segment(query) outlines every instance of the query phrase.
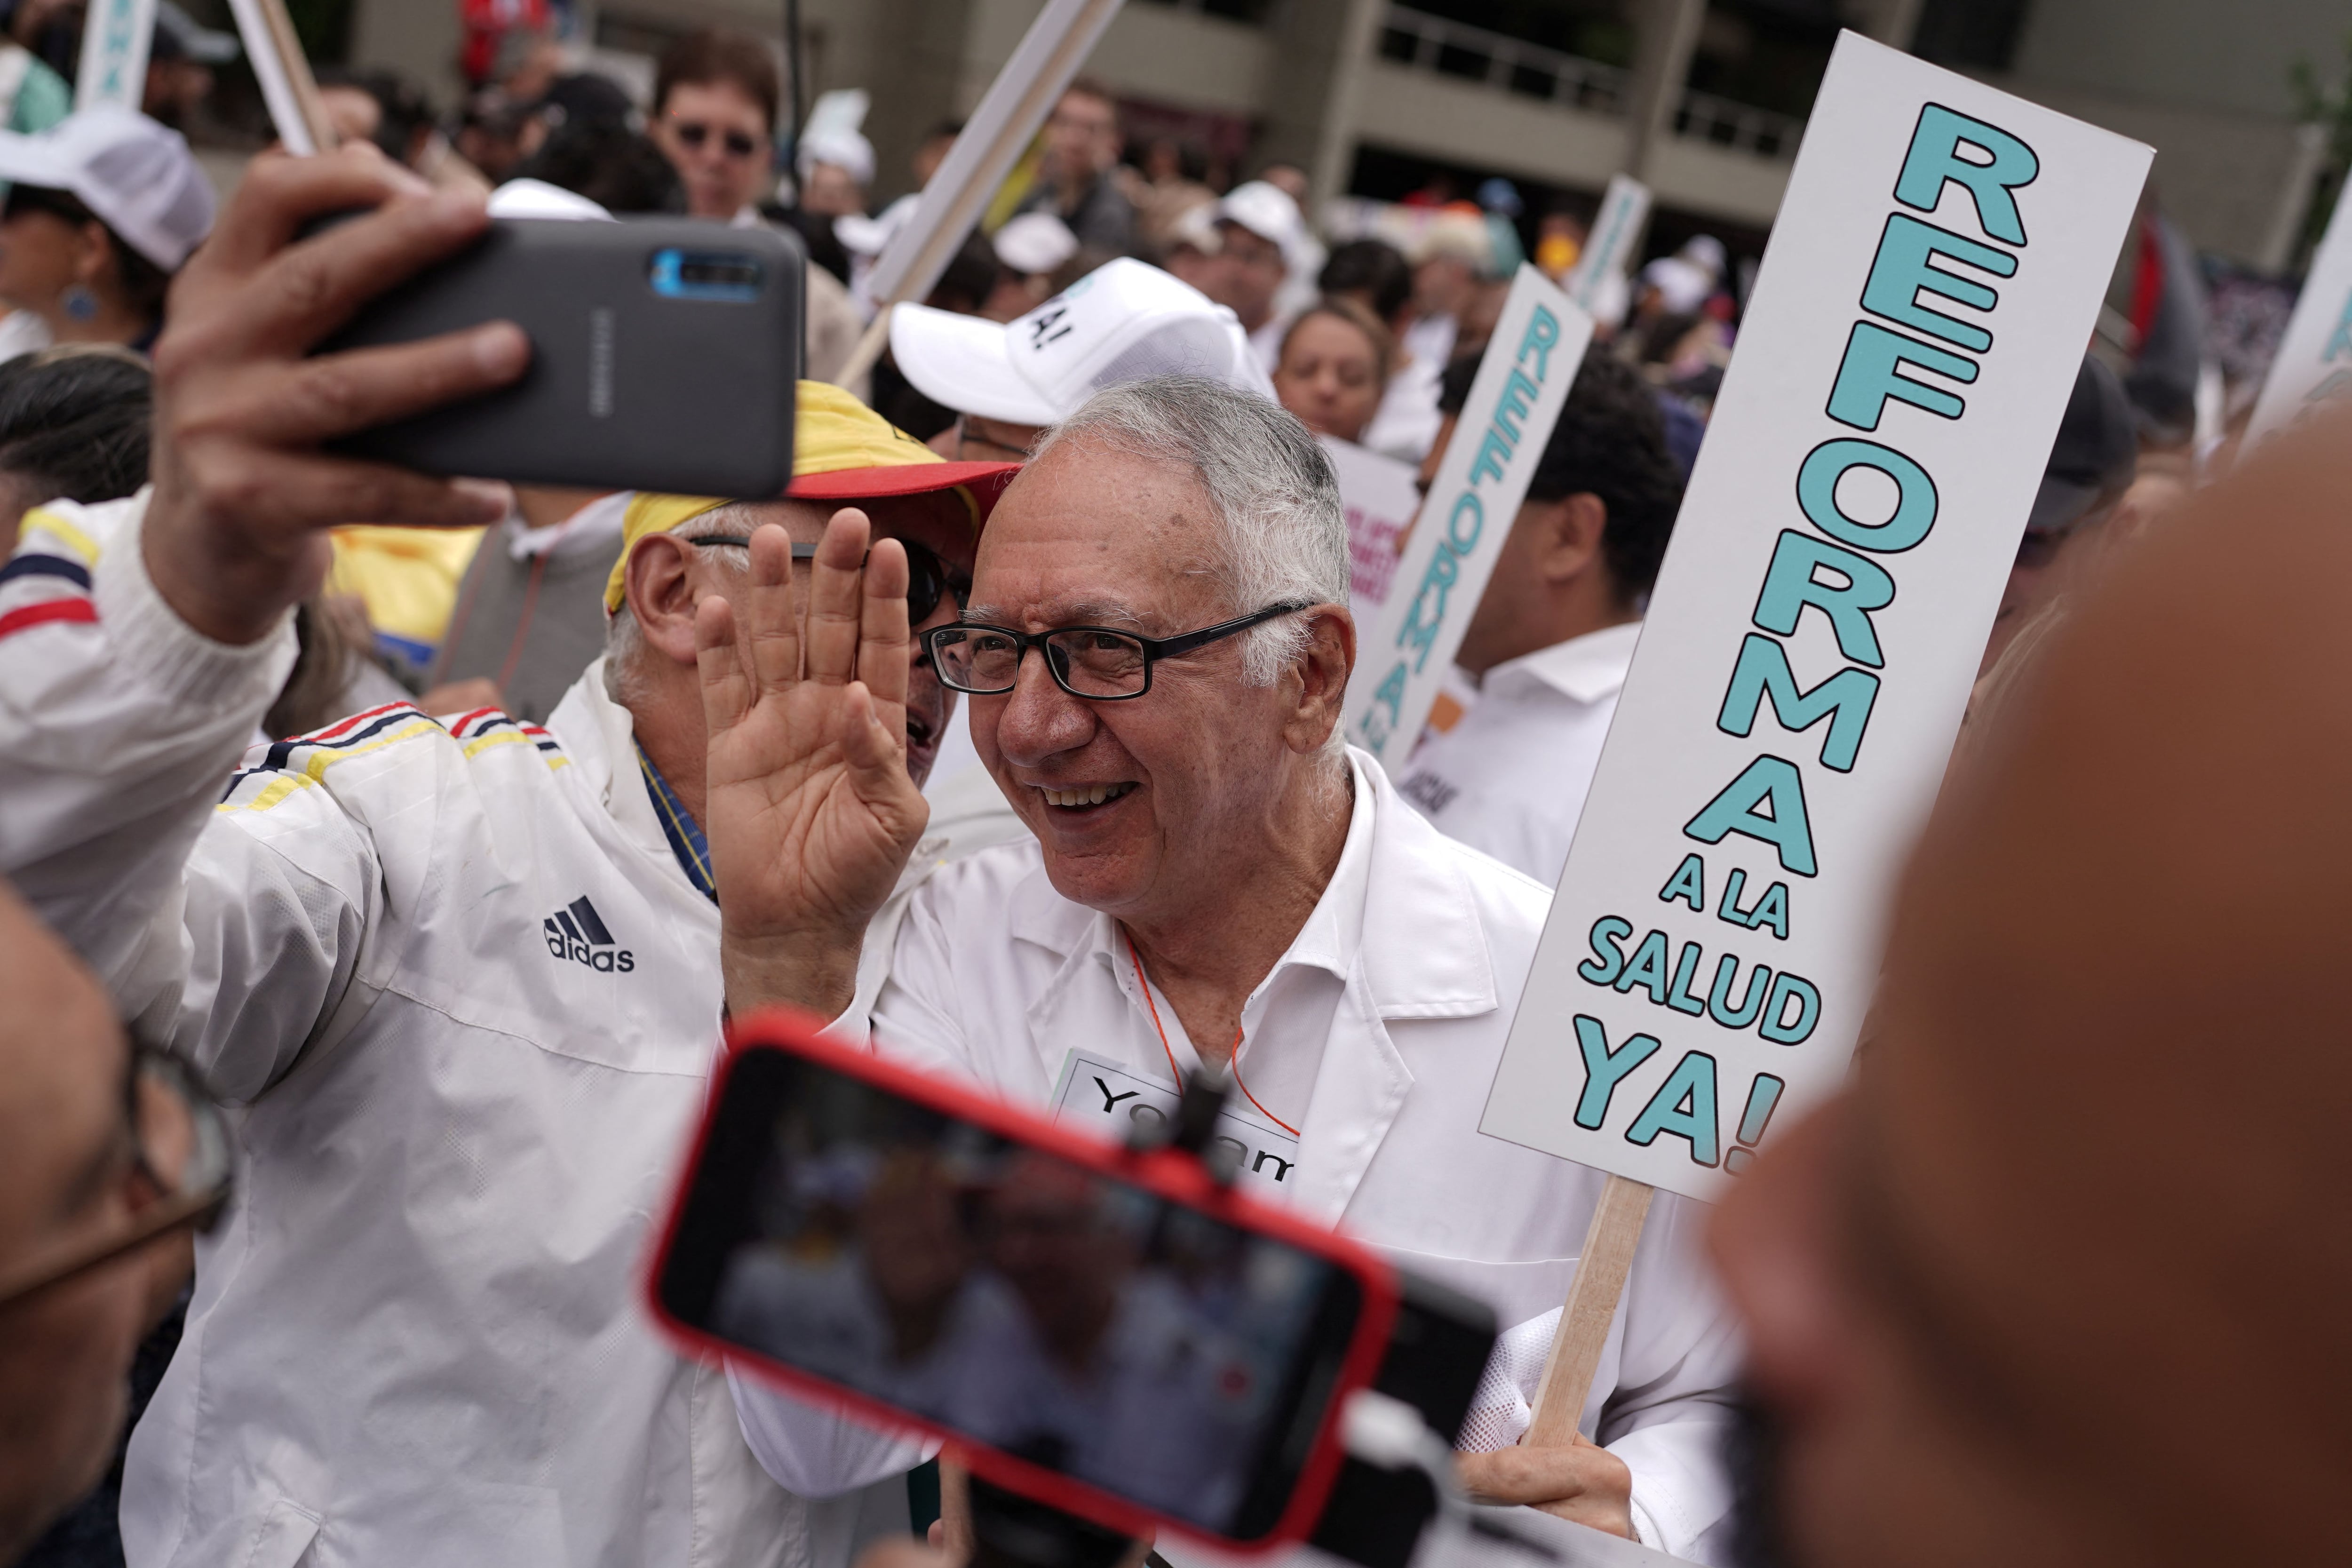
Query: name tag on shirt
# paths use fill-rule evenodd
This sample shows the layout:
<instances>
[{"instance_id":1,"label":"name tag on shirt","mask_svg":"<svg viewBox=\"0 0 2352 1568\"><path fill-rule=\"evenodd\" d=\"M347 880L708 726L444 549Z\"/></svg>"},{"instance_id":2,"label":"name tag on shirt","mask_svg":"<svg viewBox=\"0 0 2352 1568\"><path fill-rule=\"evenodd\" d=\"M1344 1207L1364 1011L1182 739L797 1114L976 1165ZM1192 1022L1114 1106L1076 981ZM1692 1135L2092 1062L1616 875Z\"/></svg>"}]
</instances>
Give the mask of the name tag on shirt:
<instances>
[{"instance_id":1,"label":"name tag on shirt","mask_svg":"<svg viewBox=\"0 0 2352 1568\"><path fill-rule=\"evenodd\" d=\"M1172 1088L1073 1047L1066 1055L1051 1103L1051 1119L1058 1124L1066 1121L1123 1144L1135 1126L1163 1127L1172 1121L1181 1097ZM1238 1184L1276 1194L1288 1191L1297 1159L1298 1139L1244 1109L1237 1111L1230 1104L1220 1114L1211 1146L1230 1142L1241 1150Z\"/></svg>"}]
</instances>

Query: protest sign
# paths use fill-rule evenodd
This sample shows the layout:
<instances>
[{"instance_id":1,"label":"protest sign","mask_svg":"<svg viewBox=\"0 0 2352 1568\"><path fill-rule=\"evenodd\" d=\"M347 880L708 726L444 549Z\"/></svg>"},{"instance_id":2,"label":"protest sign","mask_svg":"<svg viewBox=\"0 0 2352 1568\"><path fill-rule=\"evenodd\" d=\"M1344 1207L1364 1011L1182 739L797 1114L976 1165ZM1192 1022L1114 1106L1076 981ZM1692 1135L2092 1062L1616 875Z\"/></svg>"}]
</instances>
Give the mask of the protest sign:
<instances>
[{"instance_id":1,"label":"protest sign","mask_svg":"<svg viewBox=\"0 0 2352 1568\"><path fill-rule=\"evenodd\" d=\"M1483 1121L1483 1131L1670 1191L1711 1199L1763 1140L1841 1081L1875 980L1882 911L1899 862L1937 789L2035 491L2151 156L2149 149L1849 34L1841 37L1802 144Z\"/></svg>"},{"instance_id":2,"label":"protest sign","mask_svg":"<svg viewBox=\"0 0 2352 1568\"><path fill-rule=\"evenodd\" d=\"M1360 656L1345 700L1344 721L1349 739L1393 768L1402 764L1417 739L1479 601L1592 335L1592 319L1531 266L1522 264L1512 286L1407 549L1397 569L1394 589L1360 633Z\"/></svg>"},{"instance_id":3,"label":"protest sign","mask_svg":"<svg viewBox=\"0 0 2352 1568\"><path fill-rule=\"evenodd\" d=\"M1421 502L1415 466L1328 436L1318 437L1333 465L1350 538L1350 606L1360 618L1385 603L1397 572L1402 540Z\"/></svg>"},{"instance_id":4,"label":"protest sign","mask_svg":"<svg viewBox=\"0 0 2352 1568\"><path fill-rule=\"evenodd\" d=\"M156 0L92 0L86 14L83 41L73 100L78 109L108 102L137 111L142 108L156 10Z\"/></svg>"},{"instance_id":5,"label":"protest sign","mask_svg":"<svg viewBox=\"0 0 2352 1568\"><path fill-rule=\"evenodd\" d=\"M1080 1127L1116 1142L1127 1142L1138 1128L1154 1135L1173 1122L1181 1097L1175 1089L1074 1047L1067 1053L1050 1103L1049 1116L1054 1121ZM1228 1105L1218 1116L1209 1148L1231 1145L1238 1183L1275 1193L1285 1191L1297 1164L1299 1138L1247 1111Z\"/></svg>"},{"instance_id":6,"label":"protest sign","mask_svg":"<svg viewBox=\"0 0 2352 1568\"><path fill-rule=\"evenodd\" d=\"M1048 0L971 116L923 191L912 217L899 229L877 259L868 286L878 312L835 381L849 386L872 368L887 342L890 308L898 302L926 299L1118 10L1122 0Z\"/></svg>"},{"instance_id":7,"label":"protest sign","mask_svg":"<svg viewBox=\"0 0 2352 1568\"><path fill-rule=\"evenodd\" d=\"M1652 201L1649 188L1640 182L1622 174L1612 177L1580 255L1562 286L1570 297L1589 312L1594 312L1607 279L1625 275Z\"/></svg>"},{"instance_id":8,"label":"protest sign","mask_svg":"<svg viewBox=\"0 0 2352 1568\"><path fill-rule=\"evenodd\" d=\"M1711 1199L1765 1140L1841 1082L1874 984L1883 911L1902 853L1932 801L2096 312L2152 155L2149 149L1846 33L1841 36L1811 119L1480 1129L1612 1173L1548 1366L1536 1428L1574 1427L1648 1203L1646 1185Z\"/></svg>"},{"instance_id":9,"label":"protest sign","mask_svg":"<svg viewBox=\"0 0 2352 1568\"><path fill-rule=\"evenodd\" d=\"M2314 407L2352 393L2352 203L2340 195L2252 413L2243 443L2247 449Z\"/></svg>"},{"instance_id":10,"label":"protest sign","mask_svg":"<svg viewBox=\"0 0 2352 1568\"><path fill-rule=\"evenodd\" d=\"M310 66L283 0L229 0L244 47L283 146L289 153L304 156L332 148L338 139L328 119Z\"/></svg>"}]
</instances>

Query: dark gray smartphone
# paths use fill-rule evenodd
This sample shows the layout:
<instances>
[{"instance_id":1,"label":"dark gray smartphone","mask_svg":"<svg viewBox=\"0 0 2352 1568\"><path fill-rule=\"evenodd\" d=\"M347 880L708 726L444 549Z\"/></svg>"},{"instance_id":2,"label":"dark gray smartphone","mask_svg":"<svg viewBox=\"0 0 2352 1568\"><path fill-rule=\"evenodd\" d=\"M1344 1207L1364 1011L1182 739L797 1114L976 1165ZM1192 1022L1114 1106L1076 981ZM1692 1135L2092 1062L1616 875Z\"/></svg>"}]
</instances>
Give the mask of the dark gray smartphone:
<instances>
[{"instance_id":1,"label":"dark gray smartphone","mask_svg":"<svg viewBox=\"0 0 2352 1568\"><path fill-rule=\"evenodd\" d=\"M378 298L318 352L407 342L502 319L517 322L531 339L532 363L520 382L500 391L362 432L336 444L338 450L438 474L499 479L525 483L751 498L780 496L792 478L794 395L803 362L804 251L796 235L678 217L604 222L500 218L477 246Z\"/></svg>"}]
</instances>

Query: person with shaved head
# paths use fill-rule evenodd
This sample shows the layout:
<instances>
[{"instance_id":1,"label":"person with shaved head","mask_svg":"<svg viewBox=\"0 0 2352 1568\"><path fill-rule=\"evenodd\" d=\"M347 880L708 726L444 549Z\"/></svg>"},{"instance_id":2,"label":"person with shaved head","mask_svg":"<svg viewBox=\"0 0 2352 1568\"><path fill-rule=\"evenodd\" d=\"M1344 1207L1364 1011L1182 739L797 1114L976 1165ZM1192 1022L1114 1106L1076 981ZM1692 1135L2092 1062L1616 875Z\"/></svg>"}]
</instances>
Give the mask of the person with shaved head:
<instances>
[{"instance_id":1,"label":"person with shaved head","mask_svg":"<svg viewBox=\"0 0 2352 1568\"><path fill-rule=\"evenodd\" d=\"M1882 987L1853 1086L1768 1152L1717 1213L1712 1245L1748 1333L1750 1380L1769 1418L1774 1557L1816 1568L1869 1565L2161 1565L2352 1561L2352 1521L2336 1489L2352 1471L2352 1358L2341 1342L2352 1287L2352 1152L2344 889L2352 877L2351 615L2352 418L2292 438L2153 531L2069 605L1977 716L1898 896Z\"/></svg>"}]
</instances>

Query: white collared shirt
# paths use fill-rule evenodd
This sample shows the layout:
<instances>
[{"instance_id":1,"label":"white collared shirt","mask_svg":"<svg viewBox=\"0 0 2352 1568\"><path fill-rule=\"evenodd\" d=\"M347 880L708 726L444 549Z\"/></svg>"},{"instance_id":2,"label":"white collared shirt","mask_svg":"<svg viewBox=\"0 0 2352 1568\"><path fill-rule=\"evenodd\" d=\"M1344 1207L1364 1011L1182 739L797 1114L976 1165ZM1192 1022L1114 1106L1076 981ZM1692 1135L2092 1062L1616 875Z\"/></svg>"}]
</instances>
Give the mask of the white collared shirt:
<instances>
[{"instance_id":1,"label":"white collared shirt","mask_svg":"<svg viewBox=\"0 0 2352 1568\"><path fill-rule=\"evenodd\" d=\"M1411 1271L1487 1300L1505 1325L1533 1320L1560 1305L1605 1178L1598 1172L1479 1133L1477 1125L1549 903L1545 889L1450 841L1403 804L1374 761L1351 750L1355 802L1339 866L1296 939L1244 1005L1240 1073L1254 1099L1299 1132L1297 1167L1275 1192L1313 1222L1339 1226ZM875 1048L901 1061L963 1079L1014 1103L1044 1107L1073 1046L1164 1082L1196 1058L1172 1011L1155 994L1165 1050L1115 921L1055 892L1034 839L982 852L941 868L911 898L871 1020ZM1581 1423L1628 1464L1643 1540L1703 1562L1718 1548L1730 1495L1719 1452L1737 1350L1696 1247L1704 1206L1662 1194L1654 1205ZM733 1376L746 1437L770 1472L793 1489L821 1494L904 1468L915 1452L770 1391L740 1372Z\"/></svg>"},{"instance_id":2,"label":"white collared shirt","mask_svg":"<svg viewBox=\"0 0 2352 1568\"><path fill-rule=\"evenodd\" d=\"M1637 621L1590 633L1497 666L1486 673L1478 700L1449 731L1431 735L1412 756L1396 787L1442 831L1553 887L1559 882L1641 628Z\"/></svg>"}]
</instances>

